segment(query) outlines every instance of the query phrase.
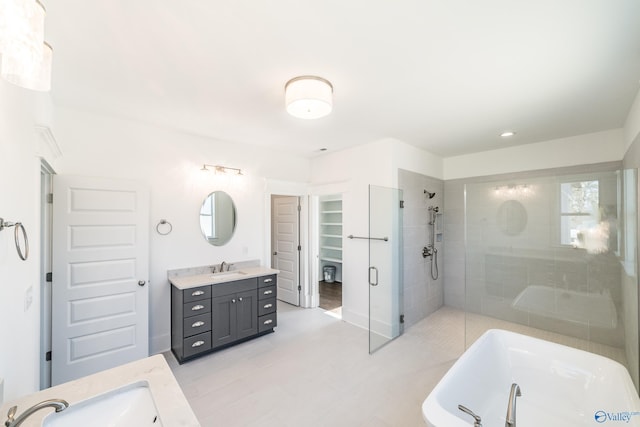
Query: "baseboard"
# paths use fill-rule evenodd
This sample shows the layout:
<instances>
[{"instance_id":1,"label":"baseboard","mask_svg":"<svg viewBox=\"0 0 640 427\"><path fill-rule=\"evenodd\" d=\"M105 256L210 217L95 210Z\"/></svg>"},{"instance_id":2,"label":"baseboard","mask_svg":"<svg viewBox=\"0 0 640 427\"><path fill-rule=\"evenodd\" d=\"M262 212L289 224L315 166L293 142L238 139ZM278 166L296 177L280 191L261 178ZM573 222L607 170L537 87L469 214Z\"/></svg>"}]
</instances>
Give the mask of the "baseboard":
<instances>
[{"instance_id":1,"label":"baseboard","mask_svg":"<svg viewBox=\"0 0 640 427\"><path fill-rule=\"evenodd\" d=\"M150 337L150 355L160 354L169 351L171 346L171 341L170 334L169 333L158 336Z\"/></svg>"}]
</instances>

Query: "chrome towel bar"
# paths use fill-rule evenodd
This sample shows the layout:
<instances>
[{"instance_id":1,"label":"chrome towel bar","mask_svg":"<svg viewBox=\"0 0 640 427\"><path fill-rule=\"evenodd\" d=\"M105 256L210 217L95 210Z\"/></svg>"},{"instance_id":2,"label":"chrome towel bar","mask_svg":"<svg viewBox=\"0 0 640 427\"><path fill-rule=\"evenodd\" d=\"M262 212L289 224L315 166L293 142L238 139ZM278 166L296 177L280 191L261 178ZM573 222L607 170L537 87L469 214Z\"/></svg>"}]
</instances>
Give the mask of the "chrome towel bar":
<instances>
[{"instance_id":1,"label":"chrome towel bar","mask_svg":"<svg viewBox=\"0 0 640 427\"><path fill-rule=\"evenodd\" d=\"M11 227L15 227L14 232L14 237L16 249L19 257L24 261L26 261L29 255L29 249L27 232L21 222L11 223L13 222L6 221L2 218L0 218L0 232L5 228ZM23 237L24 243L24 253L22 250L19 237L21 231Z\"/></svg>"},{"instance_id":2,"label":"chrome towel bar","mask_svg":"<svg viewBox=\"0 0 640 427\"><path fill-rule=\"evenodd\" d=\"M351 235L348 235L347 238L352 239L356 239L375 240L389 241L388 237L377 238L373 237L359 237Z\"/></svg>"}]
</instances>

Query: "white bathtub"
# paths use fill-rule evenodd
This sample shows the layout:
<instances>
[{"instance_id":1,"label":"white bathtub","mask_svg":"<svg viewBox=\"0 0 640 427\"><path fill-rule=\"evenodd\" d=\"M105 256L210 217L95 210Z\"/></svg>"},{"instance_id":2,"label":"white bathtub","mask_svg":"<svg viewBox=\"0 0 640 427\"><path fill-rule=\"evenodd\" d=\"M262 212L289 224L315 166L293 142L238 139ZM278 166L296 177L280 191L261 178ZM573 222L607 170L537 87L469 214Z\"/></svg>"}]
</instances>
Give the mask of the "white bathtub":
<instances>
[{"instance_id":1,"label":"white bathtub","mask_svg":"<svg viewBox=\"0 0 640 427\"><path fill-rule=\"evenodd\" d=\"M462 404L481 417L484 427L504 426L511 383L518 383L523 395L517 398L516 411L517 427L618 426L640 426L640 401L627 370L617 362L601 356L557 344L502 330L490 330L480 337L459 359L432 391L422 405L423 416L429 427L460 427L473 425L473 419L459 410L457 405Z\"/></svg>"}]
</instances>

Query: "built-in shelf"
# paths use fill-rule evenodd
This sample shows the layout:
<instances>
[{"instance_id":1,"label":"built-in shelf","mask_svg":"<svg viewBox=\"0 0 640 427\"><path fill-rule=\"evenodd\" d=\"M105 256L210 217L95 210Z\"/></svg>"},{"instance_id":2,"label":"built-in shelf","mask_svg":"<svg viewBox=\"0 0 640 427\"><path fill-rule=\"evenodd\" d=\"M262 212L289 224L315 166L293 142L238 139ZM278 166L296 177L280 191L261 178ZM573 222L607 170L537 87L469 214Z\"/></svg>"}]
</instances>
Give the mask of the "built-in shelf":
<instances>
[{"instance_id":1,"label":"built-in shelf","mask_svg":"<svg viewBox=\"0 0 640 427\"><path fill-rule=\"evenodd\" d=\"M341 279L342 267L342 256L343 252L342 245L343 234L342 201L340 197L333 196L320 199L319 216L320 234L319 257L321 262L320 269L321 275L323 267L331 265L337 268L336 274Z\"/></svg>"}]
</instances>

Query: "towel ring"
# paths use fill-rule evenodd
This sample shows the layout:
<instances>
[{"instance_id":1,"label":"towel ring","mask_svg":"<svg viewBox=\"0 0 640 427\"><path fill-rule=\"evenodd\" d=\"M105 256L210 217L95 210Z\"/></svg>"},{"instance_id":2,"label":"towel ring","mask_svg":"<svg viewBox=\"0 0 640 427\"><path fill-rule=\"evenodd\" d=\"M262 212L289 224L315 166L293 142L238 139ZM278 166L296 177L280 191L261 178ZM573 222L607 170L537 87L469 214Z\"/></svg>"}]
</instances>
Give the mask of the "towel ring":
<instances>
[{"instance_id":1,"label":"towel ring","mask_svg":"<svg viewBox=\"0 0 640 427\"><path fill-rule=\"evenodd\" d=\"M29 249L28 238L25 227L19 222L15 224L14 234L14 238L17 252L20 258L24 261L26 261L29 255ZM23 254L19 240L19 231L22 231L24 242L24 247L25 249Z\"/></svg>"},{"instance_id":2,"label":"towel ring","mask_svg":"<svg viewBox=\"0 0 640 427\"><path fill-rule=\"evenodd\" d=\"M163 235L167 235L171 233L172 231L172 226L170 222L169 222L165 219L161 219L159 223L156 226L156 230L158 234ZM169 228L163 232L159 228L163 225L168 225Z\"/></svg>"},{"instance_id":3,"label":"towel ring","mask_svg":"<svg viewBox=\"0 0 640 427\"><path fill-rule=\"evenodd\" d=\"M29 253L29 249L28 238L27 233L25 228L21 222L13 223L6 221L2 218L0 218L0 231L6 228L10 227L14 227L14 239L17 252L19 257L24 261L28 260ZM20 232L22 232L24 243L24 253L20 244Z\"/></svg>"}]
</instances>

